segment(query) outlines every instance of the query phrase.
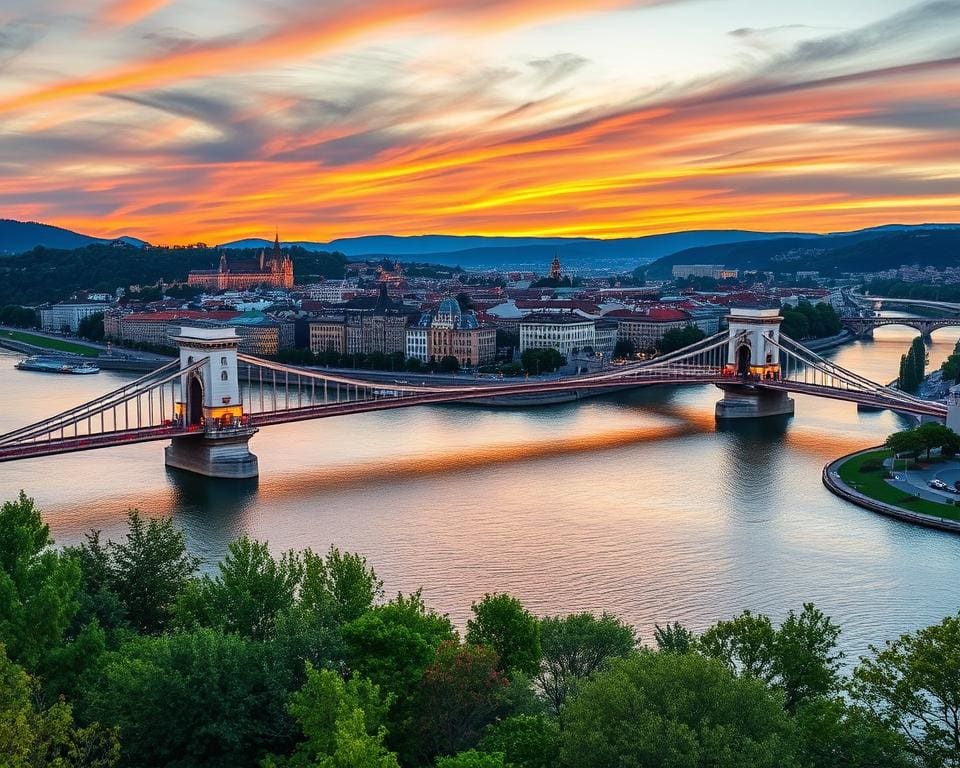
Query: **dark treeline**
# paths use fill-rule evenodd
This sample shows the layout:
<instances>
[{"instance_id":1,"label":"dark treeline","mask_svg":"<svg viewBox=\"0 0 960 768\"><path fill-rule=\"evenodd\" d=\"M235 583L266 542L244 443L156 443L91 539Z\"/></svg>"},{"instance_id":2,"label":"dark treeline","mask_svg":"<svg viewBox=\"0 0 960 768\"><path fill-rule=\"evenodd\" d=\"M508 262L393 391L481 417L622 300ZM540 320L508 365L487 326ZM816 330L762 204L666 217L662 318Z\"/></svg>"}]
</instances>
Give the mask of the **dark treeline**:
<instances>
[{"instance_id":1,"label":"dark treeline","mask_svg":"<svg viewBox=\"0 0 960 768\"><path fill-rule=\"evenodd\" d=\"M39 247L25 253L0 259L0 306L13 303L27 305L61 300L80 290L112 293L116 288L134 285L153 285L161 279L168 283L186 280L189 270L217 268L220 252L214 248L177 248L98 245L71 250L62 250ZM346 260L341 253L310 252L297 246L283 249L292 256L297 281L304 282L316 277L341 278L344 274ZM255 258L260 249L228 250L229 255L241 258Z\"/></svg>"},{"instance_id":2,"label":"dark treeline","mask_svg":"<svg viewBox=\"0 0 960 768\"><path fill-rule=\"evenodd\" d=\"M926 349L922 337L918 336L913 341L907 353L901 356L898 377L898 388L906 392L916 392L924 380L926 361Z\"/></svg>"},{"instance_id":3,"label":"dark treeline","mask_svg":"<svg viewBox=\"0 0 960 768\"><path fill-rule=\"evenodd\" d=\"M960 301L960 284L929 284L914 282L905 282L898 279L876 279L864 285L864 291L869 295L895 298L924 299L937 301L954 302Z\"/></svg>"},{"instance_id":4,"label":"dark treeline","mask_svg":"<svg viewBox=\"0 0 960 768\"><path fill-rule=\"evenodd\" d=\"M944 382L955 383L960 383L960 340L955 345L954 350L941 365L941 370Z\"/></svg>"},{"instance_id":5,"label":"dark treeline","mask_svg":"<svg viewBox=\"0 0 960 768\"><path fill-rule=\"evenodd\" d=\"M8 304L0 307L0 324L5 325L24 328L32 328L39 327L39 315L37 311L31 308L12 304Z\"/></svg>"},{"instance_id":6,"label":"dark treeline","mask_svg":"<svg viewBox=\"0 0 960 768\"><path fill-rule=\"evenodd\" d=\"M633 628L609 614L535 617L509 594L487 595L474 604L464 635L414 593L385 599L382 582L362 557L337 551L271 553L265 544L245 538L235 540L214 574L202 575L173 522L130 515L128 532L121 541L104 541L94 532L79 546L56 549L33 502L24 496L0 508L0 764L14 768L40 766L191 766L295 768L615 768L937 768L959 765L960 615L872 650L849 675L842 673L838 626L810 603L778 624L748 611L696 635L678 623L656 628L651 647L642 645Z\"/></svg>"},{"instance_id":7,"label":"dark treeline","mask_svg":"<svg viewBox=\"0 0 960 768\"><path fill-rule=\"evenodd\" d=\"M800 301L796 307L785 306L781 307L781 314L784 319L781 326L781 331L791 338L798 340L824 338L838 334L842 329L842 320L831 304L825 303L819 303L815 305L805 301Z\"/></svg>"}]
</instances>

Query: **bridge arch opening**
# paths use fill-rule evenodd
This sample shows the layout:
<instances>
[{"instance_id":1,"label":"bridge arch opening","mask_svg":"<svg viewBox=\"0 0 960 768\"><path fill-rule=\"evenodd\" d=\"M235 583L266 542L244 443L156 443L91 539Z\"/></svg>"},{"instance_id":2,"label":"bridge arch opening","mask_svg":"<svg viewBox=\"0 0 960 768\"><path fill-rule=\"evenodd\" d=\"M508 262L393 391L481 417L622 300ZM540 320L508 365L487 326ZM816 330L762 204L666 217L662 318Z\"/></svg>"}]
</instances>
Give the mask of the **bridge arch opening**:
<instances>
[{"instance_id":1,"label":"bridge arch opening","mask_svg":"<svg viewBox=\"0 0 960 768\"><path fill-rule=\"evenodd\" d=\"M194 375L190 377L187 400L188 406L188 423L191 425L199 425L203 417L203 386L199 376Z\"/></svg>"},{"instance_id":2,"label":"bridge arch opening","mask_svg":"<svg viewBox=\"0 0 960 768\"><path fill-rule=\"evenodd\" d=\"M752 353L749 345L744 343L739 346L737 350L737 375L746 377L749 373L750 365Z\"/></svg>"}]
</instances>

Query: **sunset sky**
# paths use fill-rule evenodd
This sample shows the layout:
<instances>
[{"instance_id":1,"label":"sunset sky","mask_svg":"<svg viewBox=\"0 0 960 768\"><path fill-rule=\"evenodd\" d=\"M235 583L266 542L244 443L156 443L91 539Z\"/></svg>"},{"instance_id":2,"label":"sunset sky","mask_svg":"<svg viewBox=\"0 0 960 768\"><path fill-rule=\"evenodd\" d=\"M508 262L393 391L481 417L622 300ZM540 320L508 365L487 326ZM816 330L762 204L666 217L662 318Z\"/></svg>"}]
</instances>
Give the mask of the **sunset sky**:
<instances>
[{"instance_id":1,"label":"sunset sky","mask_svg":"<svg viewBox=\"0 0 960 768\"><path fill-rule=\"evenodd\" d=\"M892 0L591 0L4 0L0 5L0 217L43 221L101 236L135 235L160 243L270 236L277 225L283 238L323 240L362 234L488 234L616 237L697 228L833 231L886 223L960 220L960 0L915 3Z\"/></svg>"}]
</instances>

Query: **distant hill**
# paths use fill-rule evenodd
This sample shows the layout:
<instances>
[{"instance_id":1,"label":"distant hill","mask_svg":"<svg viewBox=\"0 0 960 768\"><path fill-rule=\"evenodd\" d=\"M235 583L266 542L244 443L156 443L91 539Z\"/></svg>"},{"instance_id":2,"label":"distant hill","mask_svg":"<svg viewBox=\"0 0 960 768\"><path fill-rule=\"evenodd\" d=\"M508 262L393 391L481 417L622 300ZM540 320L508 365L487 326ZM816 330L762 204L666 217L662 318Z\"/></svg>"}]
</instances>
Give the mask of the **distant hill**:
<instances>
[{"instance_id":1,"label":"distant hill","mask_svg":"<svg viewBox=\"0 0 960 768\"><path fill-rule=\"evenodd\" d=\"M851 232L823 234L732 230L696 230L618 239L428 235L414 236L376 235L336 239L329 242L298 241L282 243L285 247L298 246L310 252L339 252L349 260L393 259L409 262L423 262L474 269L510 269L545 272L554 256L559 258L564 269L579 274L622 272L650 263L646 274L653 278L668 278L675 263L714 263L744 269L795 271L799 268L826 271L858 269L855 265L882 258L884 264L928 263L925 259L943 259L940 251L960 229L958 224L889 225ZM113 242L45 224L0 219L0 254L7 255L28 251L39 245L49 248L70 249ZM257 249L272 247L272 240L253 238L224 243L223 247ZM893 238L863 251L852 250L857 244L877 241L883 238ZM137 247L147 243L131 235L117 239ZM827 255L848 248L840 254L842 264ZM924 236L935 238L926 243L911 239Z\"/></svg>"},{"instance_id":2,"label":"distant hill","mask_svg":"<svg viewBox=\"0 0 960 768\"><path fill-rule=\"evenodd\" d=\"M681 249L712 244L760 240L784 236L791 233L769 233L739 230L698 230L640 237L612 239L461 236L434 235L412 236L392 236L384 235L337 239L326 243L297 241L283 244L300 246L306 249L339 252L352 259L396 259L402 261L427 261L436 264L474 269L517 269L545 271L554 256L559 257L565 269L576 271L623 271ZM226 243L224 247L267 248L273 243L264 239L248 239Z\"/></svg>"},{"instance_id":3,"label":"distant hill","mask_svg":"<svg viewBox=\"0 0 960 768\"><path fill-rule=\"evenodd\" d=\"M960 225L924 225L909 227L896 225L863 230L851 233L769 239L761 242L723 244L688 249L671 254L648 265L646 273L649 278L664 279L671 276L673 266L679 264L716 264L735 269L781 272L794 272L798 270L816 270L825 275L892 269L904 264L916 264L935 267L960 266Z\"/></svg>"},{"instance_id":4,"label":"distant hill","mask_svg":"<svg viewBox=\"0 0 960 768\"><path fill-rule=\"evenodd\" d=\"M39 246L47 248L70 250L97 244L107 244L118 241L137 247L143 247L149 245L146 241L132 236L123 236L113 239L97 238L55 226L36 222L24 222L0 218L0 255L11 255L25 252Z\"/></svg>"},{"instance_id":5,"label":"distant hill","mask_svg":"<svg viewBox=\"0 0 960 768\"><path fill-rule=\"evenodd\" d=\"M0 254L16 254L32 249L38 245L52 248L73 249L104 242L104 240L73 232L69 230L50 225L33 222L22 222L3 218L0 222Z\"/></svg>"}]
</instances>

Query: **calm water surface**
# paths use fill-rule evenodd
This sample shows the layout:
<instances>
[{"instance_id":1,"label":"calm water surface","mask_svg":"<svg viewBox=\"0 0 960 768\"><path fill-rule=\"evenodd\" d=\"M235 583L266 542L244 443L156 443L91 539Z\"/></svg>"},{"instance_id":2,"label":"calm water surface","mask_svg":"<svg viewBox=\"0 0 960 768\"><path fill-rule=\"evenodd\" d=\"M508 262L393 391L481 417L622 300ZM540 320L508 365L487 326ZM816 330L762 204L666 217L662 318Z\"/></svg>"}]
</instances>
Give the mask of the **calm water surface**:
<instances>
[{"instance_id":1,"label":"calm water surface","mask_svg":"<svg viewBox=\"0 0 960 768\"><path fill-rule=\"evenodd\" d=\"M243 533L269 541L272 549L337 547L365 554L392 592L422 588L426 601L463 625L471 602L489 591L510 591L539 614L609 610L634 623L649 642L654 623L679 620L697 629L747 608L779 616L811 599L843 625L843 647L854 656L873 643L936 621L960 608L960 536L915 527L882 518L835 498L819 482L823 464L843 453L875 444L909 422L889 412L859 413L853 404L797 396L795 418L717 426L712 412L719 390L704 386L681 389L650 389L563 406L526 410L422 407L264 428L251 443L260 460L261 478L250 484L203 480L164 469L161 442L0 465L0 498L11 498L22 488L37 499L59 543L77 543L91 527L117 538L125 530L125 511L134 506L153 516L171 516L186 531L191 549L212 569L231 539ZM55 376L15 371L15 355L0 352L0 431L5 431L92 398L130 378L107 372L91 377ZM875 341L848 345L830 354L837 363L881 382L894 378L900 356L916 333L905 327L878 329ZM960 328L936 331L929 358L935 367L953 350Z\"/></svg>"}]
</instances>

